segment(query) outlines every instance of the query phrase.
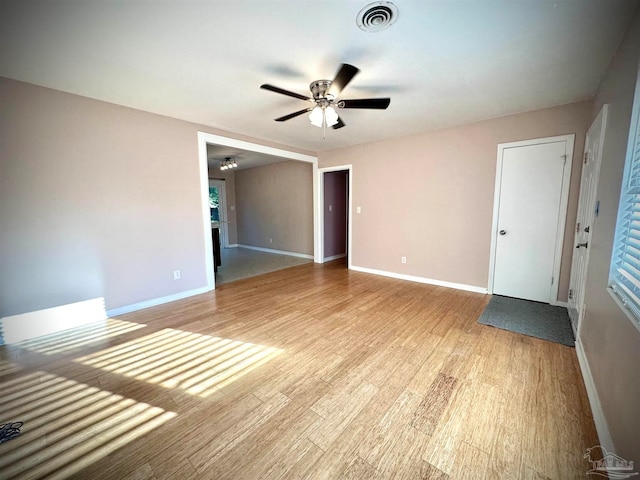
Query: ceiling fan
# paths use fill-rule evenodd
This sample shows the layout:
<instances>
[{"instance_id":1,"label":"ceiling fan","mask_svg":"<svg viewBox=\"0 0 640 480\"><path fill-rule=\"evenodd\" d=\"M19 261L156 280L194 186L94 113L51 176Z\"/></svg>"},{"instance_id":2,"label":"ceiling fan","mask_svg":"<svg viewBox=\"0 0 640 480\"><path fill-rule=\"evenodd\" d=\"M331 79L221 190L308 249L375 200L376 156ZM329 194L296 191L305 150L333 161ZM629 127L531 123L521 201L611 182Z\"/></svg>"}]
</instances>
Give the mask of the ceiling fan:
<instances>
[{"instance_id":1,"label":"ceiling fan","mask_svg":"<svg viewBox=\"0 0 640 480\"><path fill-rule=\"evenodd\" d=\"M356 67L348 64L342 64L334 80L316 80L309 85L313 97L309 97L268 84L263 84L260 88L310 102L312 106L275 119L275 121L282 122L310 112L309 118L312 125L323 128L323 139L326 126L335 129L343 128L345 124L336 112L335 107L343 109L386 109L390 103L390 98L378 98L343 100L337 100L338 96L360 70Z\"/></svg>"}]
</instances>

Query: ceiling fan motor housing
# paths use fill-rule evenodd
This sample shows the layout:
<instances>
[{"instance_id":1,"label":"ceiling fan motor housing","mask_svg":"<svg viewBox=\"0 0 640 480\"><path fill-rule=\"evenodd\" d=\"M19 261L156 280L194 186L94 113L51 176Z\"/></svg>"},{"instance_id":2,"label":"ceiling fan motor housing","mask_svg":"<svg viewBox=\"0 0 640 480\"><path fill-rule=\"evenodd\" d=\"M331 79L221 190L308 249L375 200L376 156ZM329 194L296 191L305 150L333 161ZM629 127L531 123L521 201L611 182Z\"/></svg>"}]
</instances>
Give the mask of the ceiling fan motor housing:
<instances>
[{"instance_id":1,"label":"ceiling fan motor housing","mask_svg":"<svg viewBox=\"0 0 640 480\"><path fill-rule=\"evenodd\" d=\"M335 97L331 94L329 92L332 82L331 80L318 80L310 83L310 89L313 95L314 100L334 100Z\"/></svg>"}]
</instances>

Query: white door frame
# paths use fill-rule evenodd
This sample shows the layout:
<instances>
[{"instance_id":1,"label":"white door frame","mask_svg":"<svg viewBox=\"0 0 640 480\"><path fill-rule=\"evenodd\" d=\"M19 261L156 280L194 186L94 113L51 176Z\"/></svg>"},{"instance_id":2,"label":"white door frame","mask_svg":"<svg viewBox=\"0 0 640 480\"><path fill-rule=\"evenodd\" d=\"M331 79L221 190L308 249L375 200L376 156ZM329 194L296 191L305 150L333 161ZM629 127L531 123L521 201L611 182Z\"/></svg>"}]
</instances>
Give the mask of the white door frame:
<instances>
[{"instance_id":1,"label":"white door frame","mask_svg":"<svg viewBox=\"0 0 640 480\"><path fill-rule=\"evenodd\" d=\"M200 181L202 216L201 214L204 239L205 258L207 279L207 290L215 290L215 285L209 201L209 187L207 149L207 144L226 146L287 158L312 164L313 172L313 179L312 186L313 190L314 216L313 222L314 230L314 261L320 264L318 255L321 238L318 228L321 206L318 202L317 181L318 172L317 163L317 157L245 141L204 132L198 130L197 135Z\"/></svg>"},{"instance_id":2,"label":"white door frame","mask_svg":"<svg viewBox=\"0 0 640 480\"><path fill-rule=\"evenodd\" d=\"M497 162L492 229L488 287L488 293L493 294L495 266L498 230L498 218L500 207L500 194L502 178L503 156L504 150L509 148L529 146L563 141L567 141L566 160L562 181L560 207L556 239L556 247L554 259L553 276L555 280L551 286L549 304L558 305L558 290L566 221L572 163L574 147L575 134L557 136L498 144L497 155Z\"/></svg>"},{"instance_id":3,"label":"white door frame","mask_svg":"<svg viewBox=\"0 0 640 480\"><path fill-rule=\"evenodd\" d=\"M317 263L324 263L324 177L324 173L338 171L348 171L348 199L347 203L348 207L347 219L348 223L347 236L347 265L350 270L352 266L352 176L352 164L321 168L318 169L317 184L316 190L318 193L319 219L319 227L318 229L320 240L318 247L318 258L314 261Z\"/></svg>"}]
</instances>

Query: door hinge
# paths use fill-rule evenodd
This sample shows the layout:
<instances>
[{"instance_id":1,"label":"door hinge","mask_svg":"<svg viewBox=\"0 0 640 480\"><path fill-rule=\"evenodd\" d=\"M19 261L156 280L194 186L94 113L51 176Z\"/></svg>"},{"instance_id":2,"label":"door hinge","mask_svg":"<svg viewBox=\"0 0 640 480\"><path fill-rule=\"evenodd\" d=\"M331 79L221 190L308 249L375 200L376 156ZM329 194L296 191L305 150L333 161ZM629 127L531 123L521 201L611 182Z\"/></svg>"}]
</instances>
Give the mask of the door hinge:
<instances>
[{"instance_id":1,"label":"door hinge","mask_svg":"<svg viewBox=\"0 0 640 480\"><path fill-rule=\"evenodd\" d=\"M551 281L551 285L555 284L554 283L554 278L552 275Z\"/></svg>"},{"instance_id":2,"label":"door hinge","mask_svg":"<svg viewBox=\"0 0 640 480\"><path fill-rule=\"evenodd\" d=\"M588 161L588 151L587 151L585 152L584 153L584 158L583 162L585 165Z\"/></svg>"},{"instance_id":3,"label":"door hinge","mask_svg":"<svg viewBox=\"0 0 640 480\"><path fill-rule=\"evenodd\" d=\"M573 299L573 290L571 289L569 289L568 295L568 299Z\"/></svg>"},{"instance_id":4,"label":"door hinge","mask_svg":"<svg viewBox=\"0 0 640 480\"><path fill-rule=\"evenodd\" d=\"M576 228L576 233L580 233L581 224L582 223L578 222Z\"/></svg>"}]
</instances>

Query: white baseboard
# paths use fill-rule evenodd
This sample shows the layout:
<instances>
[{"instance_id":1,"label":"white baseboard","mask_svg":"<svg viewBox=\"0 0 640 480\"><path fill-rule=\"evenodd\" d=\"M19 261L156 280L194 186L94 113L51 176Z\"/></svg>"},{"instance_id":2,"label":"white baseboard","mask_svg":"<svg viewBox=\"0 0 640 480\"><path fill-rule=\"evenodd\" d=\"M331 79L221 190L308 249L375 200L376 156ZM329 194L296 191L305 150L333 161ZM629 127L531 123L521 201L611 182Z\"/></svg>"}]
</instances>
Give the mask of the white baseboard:
<instances>
[{"instance_id":1,"label":"white baseboard","mask_svg":"<svg viewBox=\"0 0 640 480\"><path fill-rule=\"evenodd\" d=\"M556 302L552 302L551 305L556 306L558 306L563 307L568 309L568 303L566 302L558 301L554 301Z\"/></svg>"},{"instance_id":2,"label":"white baseboard","mask_svg":"<svg viewBox=\"0 0 640 480\"><path fill-rule=\"evenodd\" d=\"M106 312L108 317L112 317L117 316L155 306L167 303L200 294L205 293L209 291L208 287L203 287L197 289L186 291L171 295L146 301L109 310Z\"/></svg>"},{"instance_id":3,"label":"white baseboard","mask_svg":"<svg viewBox=\"0 0 640 480\"><path fill-rule=\"evenodd\" d=\"M269 253L291 256L313 260L314 259L313 255L299 253L272 249L241 244L237 244L237 247L249 249Z\"/></svg>"},{"instance_id":4,"label":"white baseboard","mask_svg":"<svg viewBox=\"0 0 640 480\"><path fill-rule=\"evenodd\" d=\"M606 421L595 385L586 356L579 337L575 342L575 348L580 367L581 372L585 385L594 421L598 435L600 444L607 452L615 453L615 448Z\"/></svg>"},{"instance_id":5,"label":"white baseboard","mask_svg":"<svg viewBox=\"0 0 640 480\"><path fill-rule=\"evenodd\" d=\"M355 266L351 266L351 270L367 273L415 282L450 288L467 291L484 294L488 294L488 288L462 284L454 283L421 277L396 273L386 271Z\"/></svg>"},{"instance_id":6,"label":"white baseboard","mask_svg":"<svg viewBox=\"0 0 640 480\"><path fill-rule=\"evenodd\" d=\"M31 312L0 318L0 328L5 343L15 343L89 324L107 319L104 297L93 299Z\"/></svg>"},{"instance_id":7,"label":"white baseboard","mask_svg":"<svg viewBox=\"0 0 640 480\"><path fill-rule=\"evenodd\" d=\"M323 262L333 261L334 260L347 257L346 256L346 253L341 253L343 254L339 254L327 257L323 259Z\"/></svg>"},{"instance_id":8,"label":"white baseboard","mask_svg":"<svg viewBox=\"0 0 640 480\"><path fill-rule=\"evenodd\" d=\"M236 242L236 244L231 244L226 247L222 247L225 248L237 248L239 246Z\"/></svg>"}]
</instances>

